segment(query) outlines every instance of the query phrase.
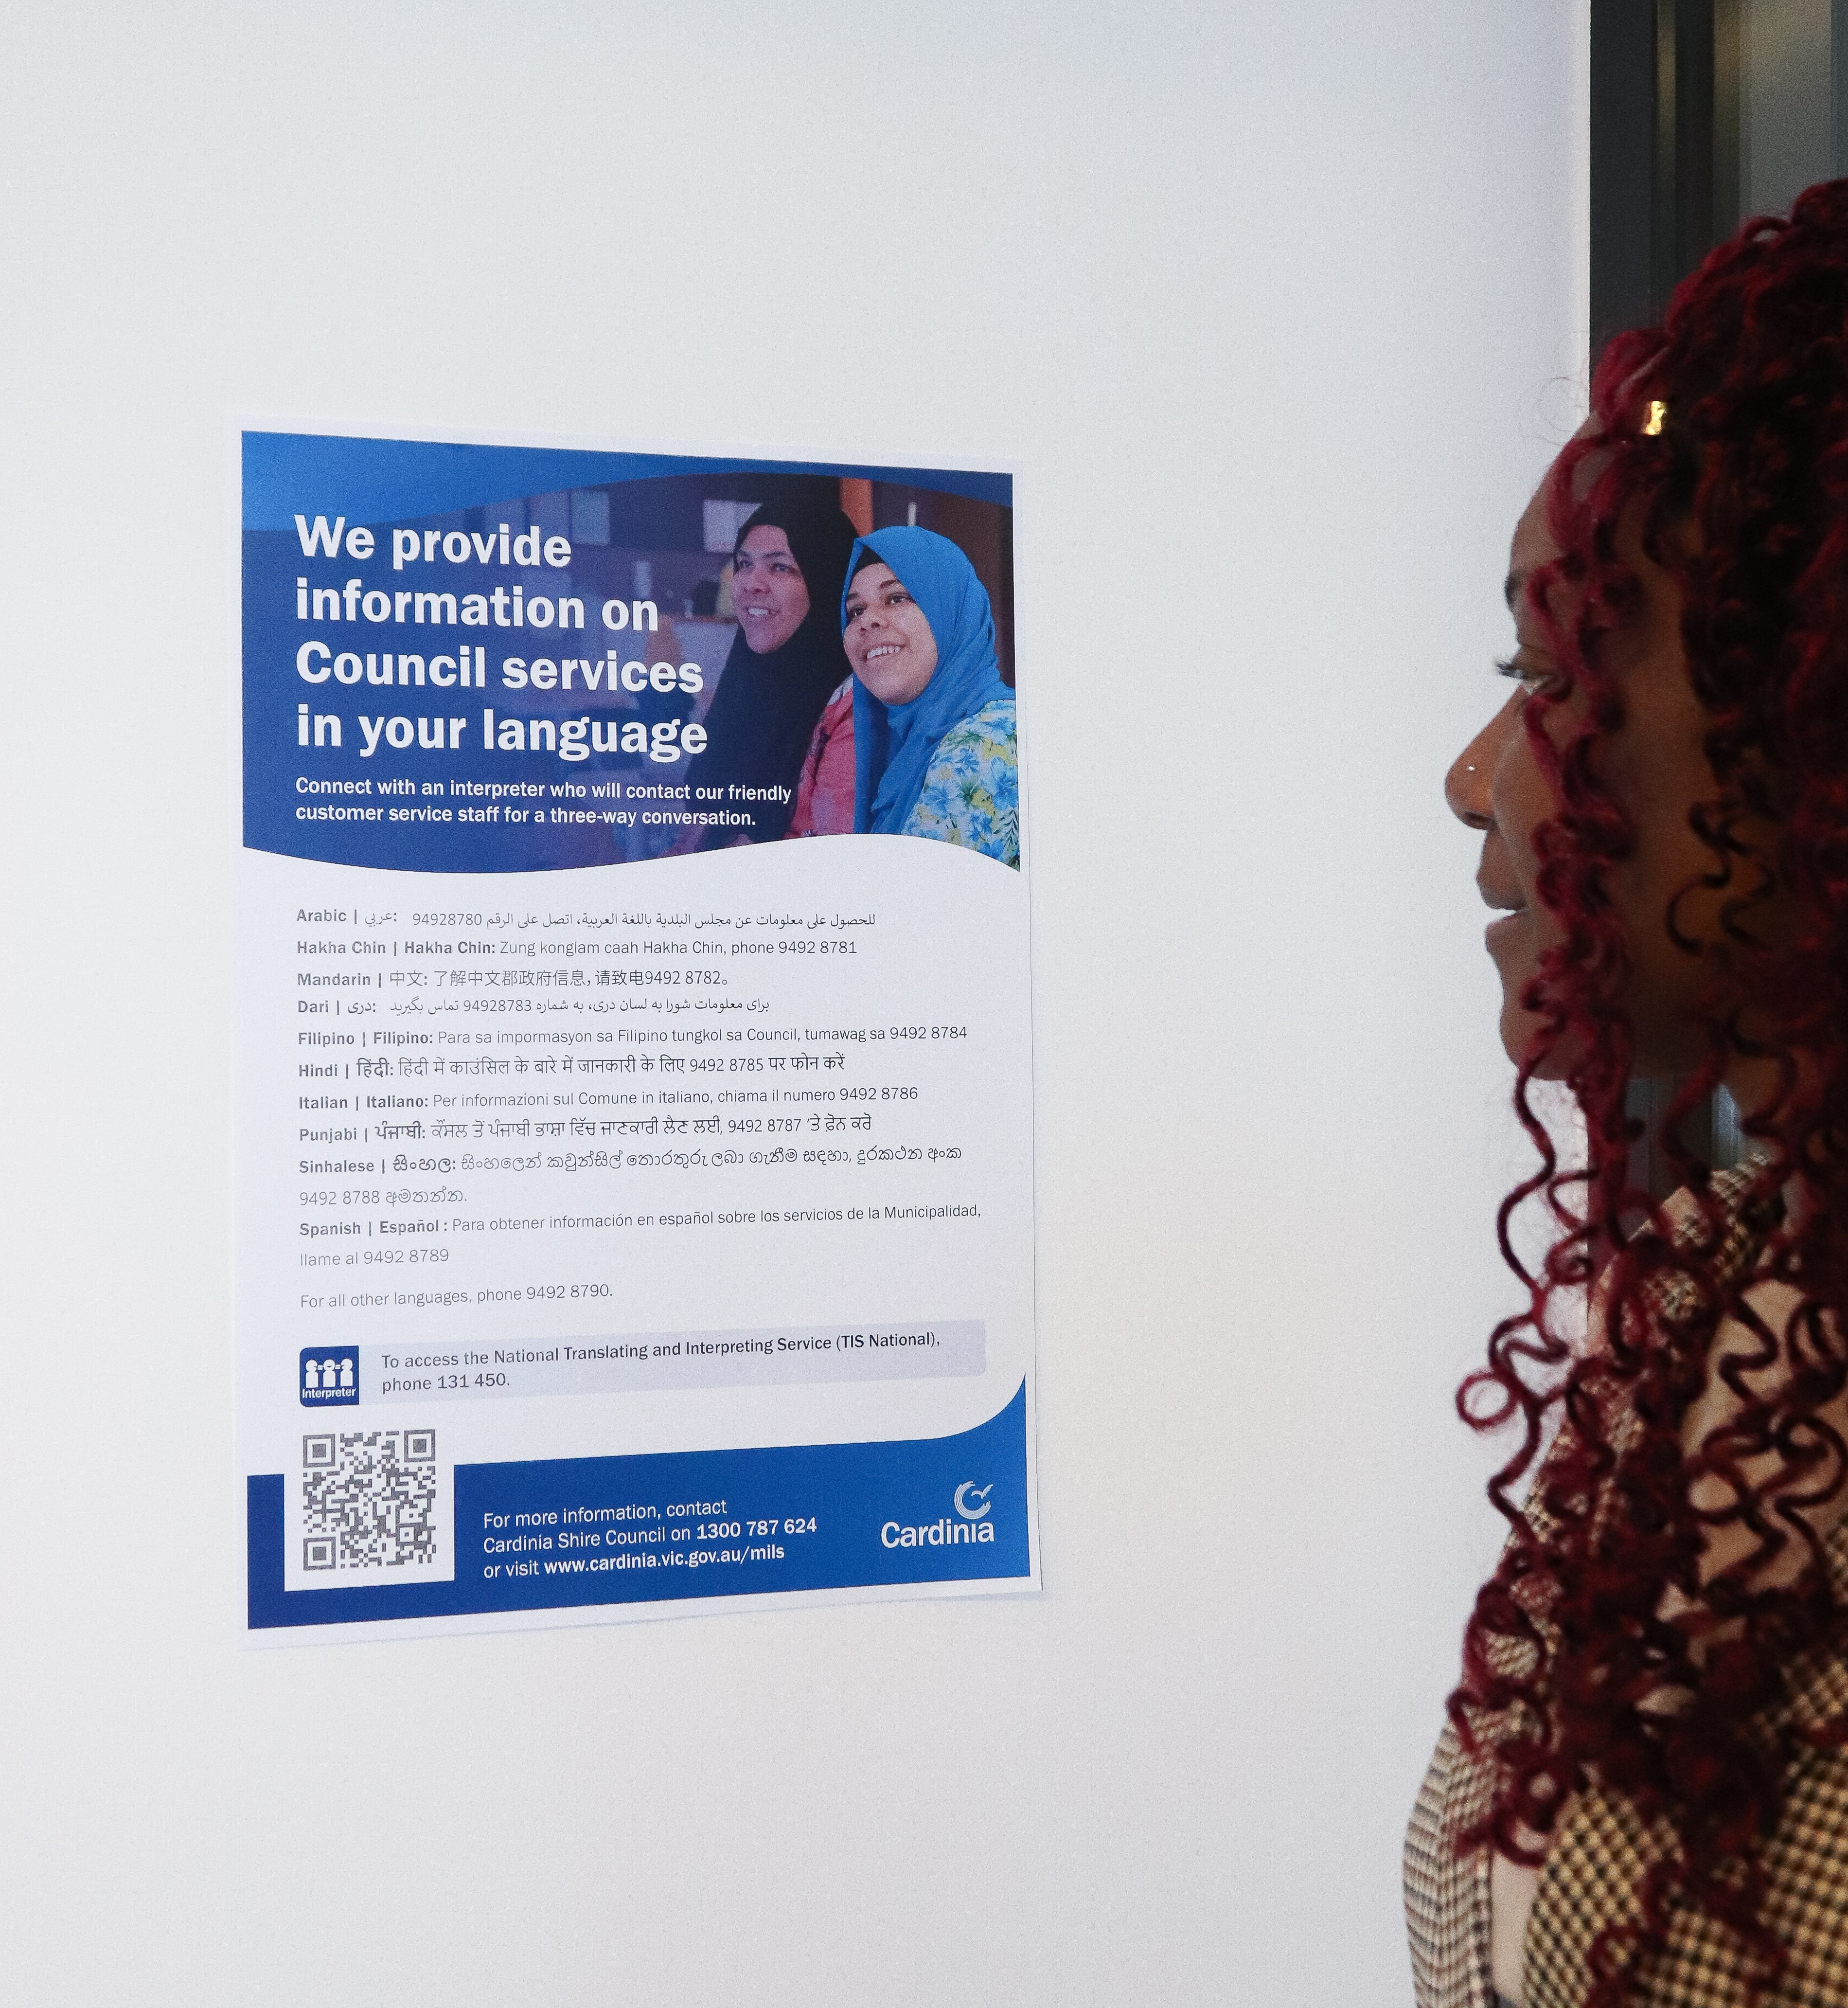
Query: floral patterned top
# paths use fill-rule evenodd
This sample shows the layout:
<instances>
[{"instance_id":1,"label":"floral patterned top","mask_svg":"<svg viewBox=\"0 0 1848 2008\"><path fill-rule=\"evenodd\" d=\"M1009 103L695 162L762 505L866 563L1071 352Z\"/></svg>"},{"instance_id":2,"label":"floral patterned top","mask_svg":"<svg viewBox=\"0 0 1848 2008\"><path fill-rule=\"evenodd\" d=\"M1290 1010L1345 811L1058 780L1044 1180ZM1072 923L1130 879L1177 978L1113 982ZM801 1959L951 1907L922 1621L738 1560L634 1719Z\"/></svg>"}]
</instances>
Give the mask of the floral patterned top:
<instances>
[{"instance_id":1,"label":"floral patterned top","mask_svg":"<svg viewBox=\"0 0 1848 2008\"><path fill-rule=\"evenodd\" d=\"M998 698L951 729L941 741L926 774L919 798L903 825L903 833L974 848L1017 869L1019 863L1019 804L1015 700L1011 695Z\"/></svg>"}]
</instances>

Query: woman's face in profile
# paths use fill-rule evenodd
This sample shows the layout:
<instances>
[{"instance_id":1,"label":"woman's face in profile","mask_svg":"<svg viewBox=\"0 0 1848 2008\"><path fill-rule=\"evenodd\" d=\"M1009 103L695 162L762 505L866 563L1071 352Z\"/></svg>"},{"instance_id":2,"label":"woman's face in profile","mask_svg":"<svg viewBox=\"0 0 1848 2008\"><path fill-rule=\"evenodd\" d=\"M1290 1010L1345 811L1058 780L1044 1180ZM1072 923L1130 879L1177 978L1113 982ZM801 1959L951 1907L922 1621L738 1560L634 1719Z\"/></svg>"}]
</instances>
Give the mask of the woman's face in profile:
<instances>
[{"instance_id":1,"label":"woman's face in profile","mask_svg":"<svg viewBox=\"0 0 1848 2008\"><path fill-rule=\"evenodd\" d=\"M1694 943L1719 939L1721 893L1687 889L1714 867L1713 854L1689 825L1691 811L1719 793L1703 745L1711 722L1692 689L1680 630L1681 592L1671 575L1646 557L1634 533L1619 535L1618 551L1642 587L1638 613L1606 641L1609 666L1624 708L1624 723L1595 748L1595 772L1628 819L1634 848L1603 873L1607 895L1623 925L1628 968L1624 1003L1635 1035L1634 1071L1639 1078L1660 1076L1691 1066L1701 1051L1703 960L1676 944L1667 926L1671 902L1682 933ZM1450 768L1444 792L1453 813L1484 837L1477 882L1484 901L1498 911L1485 937L1503 988L1500 1034L1509 1057L1519 1062L1539 1023L1521 1000L1545 950L1564 939L1563 923L1539 899L1534 833L1556 811L1553 792L1531 744L1522 712L1539 692L1560 689L1560 670L1525 590L1532 573L1559 554L1546 524L1543 490L1525 511L1514 536L1506 592L1516 621L1517 648L1504 670L1515 685L1506 702ZM1583 696L1571 691L1546 714L1545 730L1555 744L1564 744L1581 726ZM1554 1078L1566 1072L1573 1055L1560 1048L1540 1071Z\"/></svg>"},{"instance_id":2,"label":"woman's face in profile","mask_svg":"<svg viewBox=\"0 0 1848 2008\"><path fill-rule=\"evenodd\" d=\"M845 648L853 669L871 694L889 706L907 704L922 693L938 666L938 649L935 636L922 611L888 566L878 563L863 568L853 576L845 603Z\"/></svg>"},{"instance_id":3,"label":"woman's face in profile","mask_svg":"<svg viewBox=\"0 0 1848 2008\"><path fill-rule=\"evenodd\" d=\"M731 598L747 645L754 652L765 653L779 648L792 637L811 610L807 585L783 529L763 525L748 532L736 553Z\"/></svg>"}]
</instances>

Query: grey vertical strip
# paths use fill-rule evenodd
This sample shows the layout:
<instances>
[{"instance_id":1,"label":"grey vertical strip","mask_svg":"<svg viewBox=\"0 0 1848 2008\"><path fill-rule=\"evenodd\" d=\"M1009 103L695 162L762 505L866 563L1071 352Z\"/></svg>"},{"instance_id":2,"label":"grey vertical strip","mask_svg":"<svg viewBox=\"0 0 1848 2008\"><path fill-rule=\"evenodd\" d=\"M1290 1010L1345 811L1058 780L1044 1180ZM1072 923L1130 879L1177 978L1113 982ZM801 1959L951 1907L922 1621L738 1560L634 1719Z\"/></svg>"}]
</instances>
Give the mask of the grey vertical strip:
<instances>
[{"instance_id":1,"label":"grey vertical strip","mask_svg":"<svg viewBox=\"0 0 1848 2008\"><path fill-rule=\"evenodd\" d=\"M1837 178L1848 173L1848 0L1832 0L1830 28L1831 111L1831 174Z\"/></svg>"},{"instance_id":2,"label":"grey vertical strip","mask_svg":"<svg viewBox=\"0 0 1848 2008\"><path fill-rule=\"evenodd\" d=\"M1731 235L1746 213L1742 122L1743 60L1740 11L1747 0L1715 0L1713 12L1712 151L1712 225L1715 242ZM1832 0L1832 5L1844 4L1844 0Z\"/></svg>"},{"instance_id":3,"label":"grey vertical strip","mask_svg":"<svg viewBox=\"0 0 1848 2008\"><path fill-rule=\"evenodd\" d=\"M1591 285L1594 361L1611 335L1652 320L1652 235L1654 220L1653 158L1655 88L1655 0L1598 0L1592 12L1591 143Z\"/></svg>"},{"instance_id":4,"label":"grey vertical strip","mask_svg":"<svg viewBox=\"0 0 1848 2008\"><path fill-rule=\"evenodd\" d=\"M1659 318L1679 274L1680 214L1677 169L1680 118L1680 65L1677 61L1680 0L1655 0L1654 30L1655 94L1652 111L1652 177L1649 283L1650 321Z\"/></svg>"},{"instance_id":5,"label":"grey vertical strip","mask_svg":"<svg viewBox=\"0 0 1848 2008\"><path fill-rule=\"evenodd\" d=\"M1670 240L1673 268L1660 295L1663 307L1675 284L1700 263L1716 241L1714 193L1715 137L1715 0L1674 0L1673 144L1675 228Z\"/></svg>"}]
</instances>

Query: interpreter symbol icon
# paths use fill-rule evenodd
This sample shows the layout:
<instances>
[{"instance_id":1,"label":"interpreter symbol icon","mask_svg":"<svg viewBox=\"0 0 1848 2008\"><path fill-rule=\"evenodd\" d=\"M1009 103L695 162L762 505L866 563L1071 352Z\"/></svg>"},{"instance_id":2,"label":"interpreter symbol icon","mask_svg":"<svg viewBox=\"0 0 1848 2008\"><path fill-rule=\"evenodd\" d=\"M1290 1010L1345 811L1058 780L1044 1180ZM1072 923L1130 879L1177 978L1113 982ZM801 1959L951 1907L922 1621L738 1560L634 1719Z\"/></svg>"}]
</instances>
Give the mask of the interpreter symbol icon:
<instances>
[{"instance_id":1,"label":"interpreter symbol icon","mask_svg":"<svg viewBox=\"0 0 1848 2008\"><path fill-rule=\"evenodd\" d=\"M352 1345L303 1349L299 1356L299 1398L302 1405L356 1405L359 1399L358 1348Z\"/></svg>"}]
</instances>

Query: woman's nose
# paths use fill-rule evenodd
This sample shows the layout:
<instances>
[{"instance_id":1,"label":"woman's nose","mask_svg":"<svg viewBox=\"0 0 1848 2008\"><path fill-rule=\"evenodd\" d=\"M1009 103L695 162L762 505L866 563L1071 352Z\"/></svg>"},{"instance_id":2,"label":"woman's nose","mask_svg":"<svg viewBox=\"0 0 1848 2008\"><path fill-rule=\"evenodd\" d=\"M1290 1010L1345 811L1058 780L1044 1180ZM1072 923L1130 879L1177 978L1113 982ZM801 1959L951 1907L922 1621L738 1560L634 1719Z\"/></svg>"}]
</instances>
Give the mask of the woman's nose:
<instances>
[{"instance_id":1,"label":"woman's nose","mask_svg":"<svg viewBox=\"0 0 1848 2008\"><path fill-rule=\"evenodd\" d=\"M1449 769L1444 781L1444 798L1450 812L1467 826L1479 830L1488 829L1493 819L1490 803L1490 782L1497 730L1503 720L1499 714L1464 750Z\"/></svg>"}]
</instances>

